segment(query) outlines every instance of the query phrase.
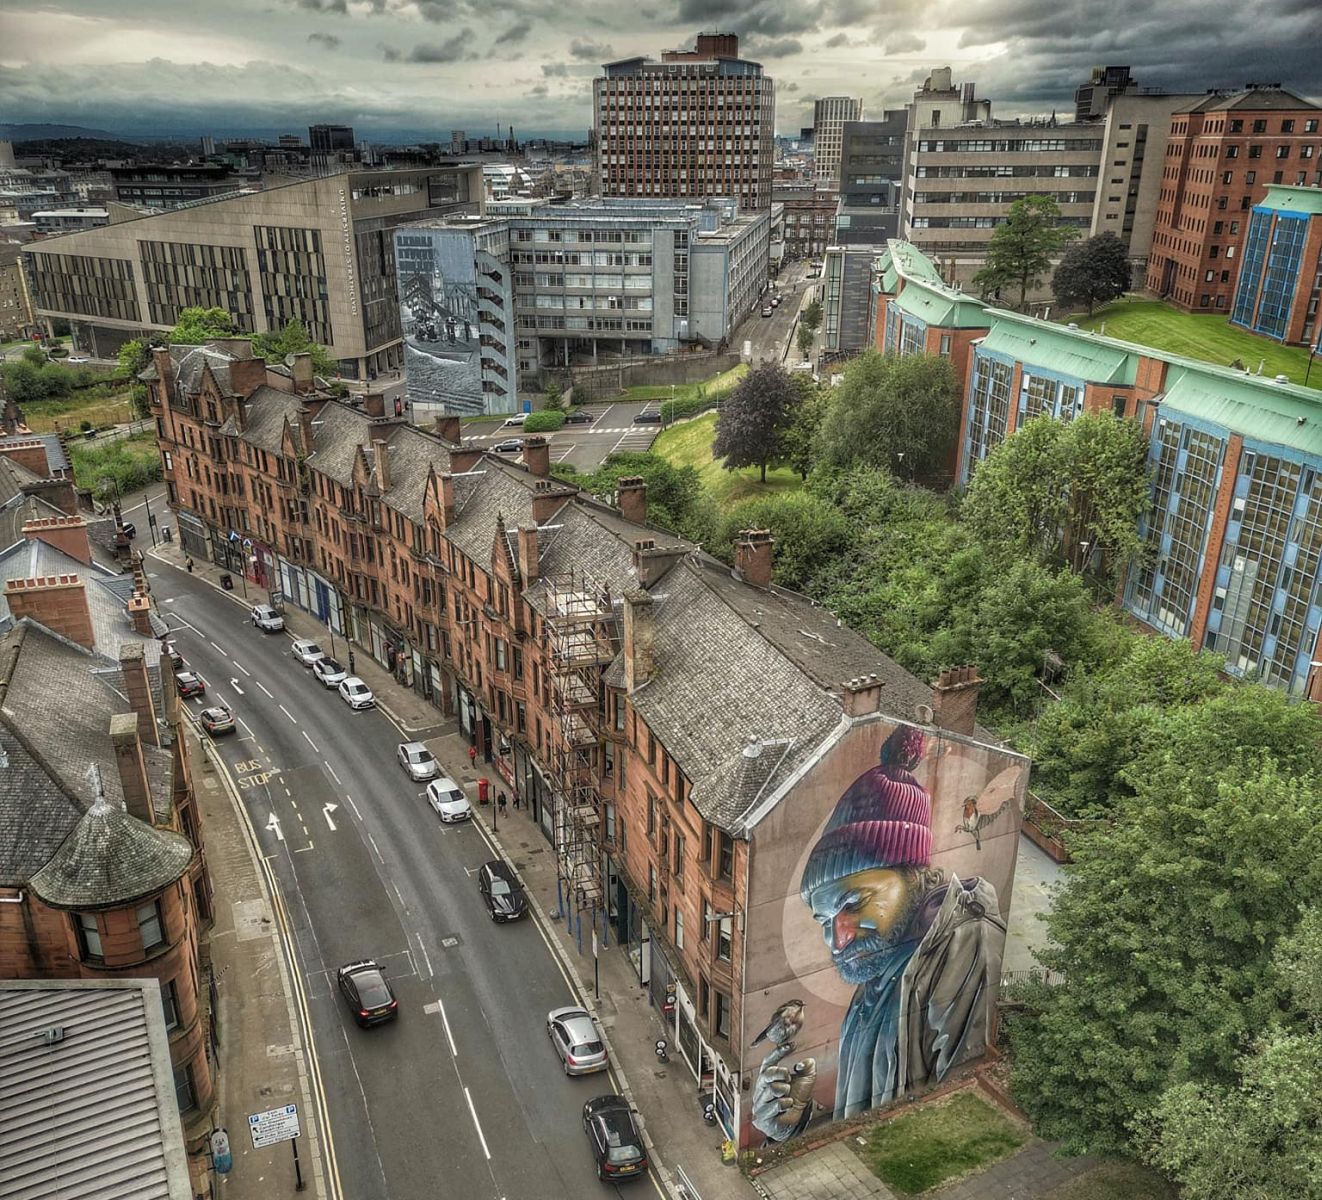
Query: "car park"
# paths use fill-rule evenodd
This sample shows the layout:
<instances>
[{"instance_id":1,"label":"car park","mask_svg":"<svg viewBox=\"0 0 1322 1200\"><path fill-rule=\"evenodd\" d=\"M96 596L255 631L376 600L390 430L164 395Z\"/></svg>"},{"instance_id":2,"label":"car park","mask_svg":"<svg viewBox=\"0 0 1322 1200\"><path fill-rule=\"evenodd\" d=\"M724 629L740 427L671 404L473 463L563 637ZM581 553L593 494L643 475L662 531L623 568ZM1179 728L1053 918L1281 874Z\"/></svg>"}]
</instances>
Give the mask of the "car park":
<instances>
[{"instance_id":1,"label":"car park","mask_svg":"<svg viewBox=\"0 0 1322 1200\"><path fill-rule=\"evenodd\" d=\"M236 725L235 718L228 708L221 706L214 706L203 710L198 717L202 726L212 737L235 731Z\"/></svg>"},{"instance_id":2,"label":"car park","mask_svg":"<svg viewBox=\"0 0 1322 1200\"><path fill-rule=\"evenodd\" d=\"M338 684L338 690L341 697L353 710L360 710L374 707L375 703L374 695L366 683L357 676L347 676Z\"/></svg>"},{"instance_id":3,"label":"car park","mask_svg":"<svg viewBox=\"0 0 1322 1200\"><path fill-rule=\"evenodd\" d=\"M250 612L250 618L254 626L265 632L271 633L284 631L284 619L271 605L254 605Z\"/></svg>"},{"instance_id":4,"label":"car park","mask_svg":"<svg viewBox=\"0 0 1322 1200\"><path fill-rule=\"evenodd\" d=\"M588 1101L583 1107L583 1126L594 1156L598 1178L606 1181L646 1176L648 1161L642 1136L629 1102L619 1095L604 1095Z\"/></svg>"},{"instance_id":5,"label":"car park","mask_svg":"<svg viewBox=\"0 0 1322 1200\"><path fill-rule=\"evenodd\" d=\"M428 803L438 815L443 823L456 823L470 819L472 815L471 807L466 795L452 779L442 776L428 783L426 791Z\"/></svg>"},{"instance_id":6,"label":"car park","mask_svg":"<svg viewBox=\"0 0 1322 1200\"><path fill-rule=\"evenodd\" d=\"M417 781L426 781L434 778L439 772L439 764L428 748L423 743L415 741L398 744L396 758L411 778Z\"/></svg>"},{"instance_id":7,"label":"car park","mask_svg":"<svg viewBox=\"0 0 1322 1200\"><path fill-rule=\"evenodd\" d=\"M582 409L571 409L567 414L565 420L567 424L592 424L595 420L597 415Z\"/></svg>"},{"instance_id":8,"label":"car park","mask_svg":"<svg viewBox=\"0 0 1322 1200\"><path fill-rule=\"evenodd\" d=\"M313 673L320 682L328 688L337 688L347 677L347 672L341 664L332 658L323 656L312 663Z\"/></svg>"},{"instance_id":9,"label":"car park","mask_svg":"<svg viewBox=\"0 0 1322 1200\"><path fill-rule=\"evenodd\" d=\"M314 641L306 639L298 639L291 644L291 652L296 659L305 666L312 666L318 661L326 657L319 645Z\"/></svg>"},{"instance_id":10,"label":"car park","mask_svg":"<svg viewBox=\"0 0 1322 1200\"><path fill-rule=\"evenodd\" d=\"M516 920L527 912L526 897L521 887L504 861L496 859L484 864L479 871L479 888L492 920L496 922L506 922Z\"/></svg>"},{"instance_id":11,"label":"car park","mask_svg":"<svg viewBox=\"0 0 1322 1200\"><path fill-rule=\"evenodd\" d=\"M175 676L176 689L180 697L186 699L196 696L201 696L205 694L205 684L201 677L190 671L176 671Z\"/></svg>"},{"instance_id":12,"label":"car park","mask_svg":"<svg viewBox=\"0 0 1322 1200\"><path fill-rule=\"evenodd\" d=\"M492 448L493 452L500 454L518 454L522 452L523 444L520 439L505 439L496 443Z\"/></svg>"},{"instance_id":13,"label":"car park","mask_svg":"<svg viewBox=\"0 0 1322 1200\"><path fill-rule=\"evenodd\" d=\"M521 412L511 416L504 421L504 425L508 427L521 427L525 422L529 414Z\"/></svg>"},{"instance_id":14,"label":"car park","mask_svg":"<svg viewBox=\"0 0 1322 1200\"><path fill-rule=\"evenodd\" d=\"M374 960L366 959L341 966L336 973L338 986L357 1024L364 1028L396 1019L398 1015L398 1003L381 968Z\"/></svg>"},{"instance_id":15,"label":"car park","mask_svg":"<svg viewBox=\"0 0 1322 1200\"><path fill-rule=\"evenodd\" d=\"M546 1027L548 1036L561 1060L566 1075L582 1075L606 1070L608 1066L608 1054L600 1031L591 1015L580 1006L569 1006L550 1011L547 1016Z\"/></svg>"}]
</instances>

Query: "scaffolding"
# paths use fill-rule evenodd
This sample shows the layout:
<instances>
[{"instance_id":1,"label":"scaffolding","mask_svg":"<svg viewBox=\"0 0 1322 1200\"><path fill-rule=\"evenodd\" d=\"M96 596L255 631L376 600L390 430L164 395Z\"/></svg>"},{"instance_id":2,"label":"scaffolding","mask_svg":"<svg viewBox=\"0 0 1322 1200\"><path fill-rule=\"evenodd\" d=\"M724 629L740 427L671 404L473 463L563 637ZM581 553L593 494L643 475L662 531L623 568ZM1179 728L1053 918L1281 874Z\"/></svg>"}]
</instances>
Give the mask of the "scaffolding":
<instances>
[{"instance_id":1,"label":"scaffolding","mask_svg":"<svg viewBox=\"0 0 1322 1200\"><path fill-rule=\"evenodd\" d=\"M618 631L609 589L578 572L545 580L547 603L545 618L550 649L549 682L557 724L550 764L555 795L554 833L557 862L559 913L578 934L581 943L582 913L590 909L591 929L605 907L600 843L601 799L597 786L603 672L617 652Z\"/></svg>"}]
</instances>

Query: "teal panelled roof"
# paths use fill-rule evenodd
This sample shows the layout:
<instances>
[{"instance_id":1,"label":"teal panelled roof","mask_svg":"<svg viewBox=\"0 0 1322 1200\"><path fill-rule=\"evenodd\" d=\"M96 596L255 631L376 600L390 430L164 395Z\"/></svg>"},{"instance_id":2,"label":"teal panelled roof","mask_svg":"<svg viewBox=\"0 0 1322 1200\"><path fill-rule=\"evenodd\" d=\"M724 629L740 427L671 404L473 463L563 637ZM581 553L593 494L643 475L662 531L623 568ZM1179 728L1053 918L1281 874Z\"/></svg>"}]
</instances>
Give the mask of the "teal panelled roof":
<instances>
[{"instance_id":1,"label":"teal panelled roof","mask_svg":"<svg viewBox=\"0 0 1322 1200\"><path fill-rule=\"evenodd\" d=\"M874 261L873 267L874 273L880 277L881 293L892 296L896 291L899 274L888 248L882 251Z\"/></svg>"},{"instance_id":2,"label":"teal panelled roof","mask_svg":"<svg viewBox=\"0 0 1322 1200\"><path fill-rule=\"evenodd\" d=\"M986 328L989 323L987 306L981 301L940 284L935 285L909 279L899 296L893 303L901 310L931 325L947 328Z\"/></svg>"},{"instance_id":3,"label":"teal panelled roof","mask_svg":"<svg viewBox=\"0 0 1322 1200\"><path fill-rule=\"evenodd\" d=\"M943 282L935 264L916 247L906 241L891 239L888 243L888 248L892 261L901 275L908 281L920 280L938 284Z\"/></svg>"},{"instance_id":4,"label":"teal panelled roof","mask_svg":"<svg viewBox=\"0 0 1322 1200\"><path fill-rule=\"evenodd\" d=\"M1197 364L1172 365L1161 410L1172 415L1183 414L1212 423L1241 434L1246 439L1270 443L1322 458L1322 393L1314 389L1218 368L1207 368Z\"/></svg>"},{"instance_id":5,"label":"teal panelled roof","mask_svg":"<svg viewBox=\"0 0 1322 1200\"><path fill-rule=\"evenodd\" d=\"M1134 384L1140 354L1154 355L1152 350L1002 310L987 309L986 317L992 327L979 347L1019 360L1031 371L1032 367L1088 382L1128 386Z\"/></svg>"},{"instance_id":6,"label":"teal panelled roof","mask_svg":"<svg viewBox=\"0 0 1322 1200\"><path fill-rule=\"evenodd\" d=\"M1271 210L1306 215L1322 215L1322 188L1286 185L1268 185L1266 198L1255 207Z\"/></svg>"}]
</instances>

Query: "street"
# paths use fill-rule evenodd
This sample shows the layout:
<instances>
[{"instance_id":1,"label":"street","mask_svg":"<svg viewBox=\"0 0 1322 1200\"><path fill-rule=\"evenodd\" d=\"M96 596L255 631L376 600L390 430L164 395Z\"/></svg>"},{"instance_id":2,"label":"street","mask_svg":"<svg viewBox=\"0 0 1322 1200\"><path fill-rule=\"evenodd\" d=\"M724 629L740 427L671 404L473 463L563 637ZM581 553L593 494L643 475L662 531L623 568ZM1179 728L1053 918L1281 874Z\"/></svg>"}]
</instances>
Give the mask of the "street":
<instances>
[{"instance_id":1,"label":"street","mask_svg":"<svg viewBox=\"0 0 1322 1200\"><path fill-rule=\"evenodd\" d=\"M594 418L592 424L567 424L560 429L543 435L551 444L551 463L565 463L585 472L595 470L612 453L647 451L660 429L658 424L634 424L634 418L646 409L655 409L657 401L606 402L581 406ZM496 442L524 437L520 428L506 425L503 416L463 423L463 439L489 449Z\"/></svg>"},{"instance_id":2,"label":"street","mask_svg":"<svg viewBox=\"0 0 1322 1200\"><path fill-rule=\"evenodd\" d=\"M234 600L200 579L154 564L150 573L158 609L175 631L175 646L206 683L207 696L187 701L194 712L219 701L237 714L239 729L217 741L278 884L287 913L329 1113L338 1194L351 1200L404 1200L408 1197L579 1197L612 1187L597 1183L579 1113L588 1098L618 1089L612 1074L567 1079L544 1031L547 1010L578 1001L539 924L531 917L508 926L492 923L477 891L476 871L496 854L477 821L445 828L394 757L400 733L377 709L354 713L289 654L286 634L261 634ZM356 1027L335 987L335 969L367 956L380 962L399 1000L399 1020L367 1031Z\"/></svg>"}]
</instances>

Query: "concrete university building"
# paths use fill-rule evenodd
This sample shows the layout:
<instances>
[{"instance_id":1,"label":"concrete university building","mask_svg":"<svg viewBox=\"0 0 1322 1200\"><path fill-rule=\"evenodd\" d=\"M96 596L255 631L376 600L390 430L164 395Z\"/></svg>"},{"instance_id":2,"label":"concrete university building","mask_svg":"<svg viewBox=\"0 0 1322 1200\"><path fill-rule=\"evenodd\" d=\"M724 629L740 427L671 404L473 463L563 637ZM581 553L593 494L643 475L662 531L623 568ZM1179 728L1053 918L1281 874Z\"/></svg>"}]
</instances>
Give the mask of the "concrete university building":
<instances>
[{"instance_id":1,"label":"concrete university building","mask_svg":"<svg viewBox=\"0 0 1322 1200\"><path fill-rule=\"evenodd\" d=\"M441 418L432 431L304 389L278 387L258 361L214 346L157 350L148 379L172 505L209 531L198 552L226 543L229 529L247 529L270 550L287 602L308 608L456 720L488 769L522 800L553 855L570 917L599 934L603 954L624 954L673 1043L674 1063L740 1149L802 1137L821 1124L902 1100L971 1069L994 1040L998 989L1028 761L996 746L976 724L977 673L967 666L944 672L932 686L911 676L820 606L772 584L774 542L764 529L739 534L733 567L649 521L645 481L621 478L610 505L552 476L546 438L525 436L521 464L461 442L459 417ZM877 887L904 893L906 955L853 944L855 889ZM878 1004L870 986L912 963L915 1010L902 1020L898 985ZM873 1069L886 1047L902 1070Z\"/></svg>"},{"instance_id":2,"label":"concrete university building","mask_svg":"<svg viewBox=\"0 0 1322 1200\"><path fill-rule=\"evenodd\" d=\"M896 353L937 353L949 356L965 384L956 483L966 486L982 460L1022 424L1038 415L1068 422L1083 412L1109 411L1140 424L1148 440L1153 502L1140 527L1148 552L1129 572L1122 589L1121 606L1146 627L1223 655L1230 675L1258 679L1314 701L1322 700L1322 468L1322 396L1285 378L1257 376L988 306L941 283L932 263L911 246L895 242L877 264L878 349ZM1279 302L1272 293L1259 299L1256 311Z\"/></svg>"},{"instance_id":3,"label":"concrete university building","mask_svg":"<svg viewBox=\"0 0 1322 1200\"><path fill-rule=\"evenodd\" d=\"M691 345L719 346L757 303L767 281L770 229L769 212L741 212L734 200L606 200L559 205L541 199L488 202L485 217L457 215L401 225L394 235L410 400L459 413L512 412L519 392L537 390L542 370L598 365L602 361L670 353Z\"/></svg>"},{"instance_id":4,"label":"concrete university building","mask_svg":"<svg viewBox=\"0 0 1322 1200\"><path fill-rule=\"evenodd\" d=\"M404 351L397 303L392 229L404 221L456 211L480 212L483 192L480 166L382 172L352 171L249 193L236 194L45 241L23 248L36 315L48 325L59 318L71 322L77 347L98 357L113 357L125 340L172 329L183 307L200 306L225 308L243 333L277 330L296 317L338 361L341 375L362 381L403 367Z\"/></svg>"}]
</instances>

